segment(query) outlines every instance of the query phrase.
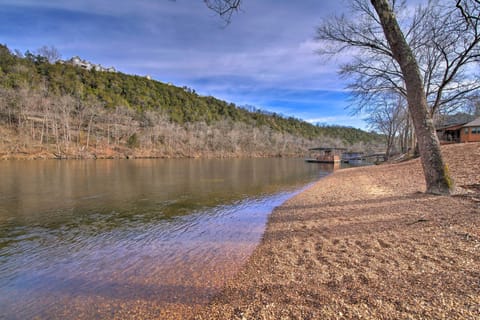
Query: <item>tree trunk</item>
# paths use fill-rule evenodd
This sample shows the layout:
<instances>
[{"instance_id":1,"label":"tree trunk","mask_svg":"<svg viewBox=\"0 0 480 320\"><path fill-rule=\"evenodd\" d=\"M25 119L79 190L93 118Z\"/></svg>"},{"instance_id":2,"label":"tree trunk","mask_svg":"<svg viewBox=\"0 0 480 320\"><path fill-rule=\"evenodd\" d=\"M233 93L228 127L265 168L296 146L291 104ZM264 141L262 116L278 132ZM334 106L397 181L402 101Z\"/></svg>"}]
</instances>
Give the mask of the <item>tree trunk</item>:
<instances>
[{"instance_id":1,"label":"tree trunk","mask_svg":"<svg viewBox=\"0 0 480 320\"><path fill-rule=\"evenodd\" d=\"M427 192L437 194L449 194L452 188L452 184L443 161L438 140L432 120L429 114L423 82L419 70L417 62L399 26L395 16L389 4L388 0L370 0L375 9L379 17L382 27L393 54L394 59L399 63L406 85L408 106L415 127L421 159L427 187Z\"/></svg>"},{"instance_id":2,"label":"tree trunk","mask_svg":"<svg viewBox=\"0 0 480 320\"><path fill-rule=\"evenodd\" d=\"M86 149L88 153L88 151L90 138L91 128L94 116L94 115L93 113L90 117L90 119L88 125L87 137L86 144Z\"/></svg>"}]
</instances>

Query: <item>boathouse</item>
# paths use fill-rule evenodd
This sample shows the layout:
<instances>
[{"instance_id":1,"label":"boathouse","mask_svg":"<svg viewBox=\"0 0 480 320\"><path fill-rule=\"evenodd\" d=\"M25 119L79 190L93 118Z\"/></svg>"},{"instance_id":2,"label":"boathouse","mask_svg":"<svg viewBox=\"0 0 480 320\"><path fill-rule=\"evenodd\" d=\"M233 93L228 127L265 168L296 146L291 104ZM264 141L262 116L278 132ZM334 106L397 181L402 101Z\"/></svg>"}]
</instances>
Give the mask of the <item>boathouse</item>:
<instances>
[{"instance_id":1,"label":"boathouse","mask_svg":"<svg viewBox=\"0 0 480 320\"><path fill-rule=\"evenodd\" d=\"M327 163L340 163L341 159L342 152L346 150L345 148L320 147L316 147L318 148L313 148L309 149L309 156L305 160L306 162Z\"/></svg>"}]
</instances>

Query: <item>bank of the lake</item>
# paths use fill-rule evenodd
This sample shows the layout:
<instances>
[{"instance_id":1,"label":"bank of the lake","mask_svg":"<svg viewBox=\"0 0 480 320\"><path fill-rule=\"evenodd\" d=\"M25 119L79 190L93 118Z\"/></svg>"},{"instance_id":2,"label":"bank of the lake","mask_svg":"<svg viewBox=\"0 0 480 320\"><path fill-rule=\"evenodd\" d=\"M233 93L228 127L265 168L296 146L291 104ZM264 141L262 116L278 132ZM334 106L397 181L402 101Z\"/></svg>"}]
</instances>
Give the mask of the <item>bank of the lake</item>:
<instances>
[{"instance_id":1,"label":"bank of the lake","mask_svg":"<svg viewBox=\"0 0 480 320\"><path fill-rule=\"evenodd\" d=\"M208 150L197 150L171 149L167 151L163 150L147 148L131 148L120 146L114 147L108 146L72 149L67 152L63 150L60 151L53 147L48 148L44 147L30 147L4 146L0 148L0 160L50 160L54 159L61 160L82 160L105 159L115 160L122 159L222 159L245 158L276 158L280 157L289 158L298 158L304 156L304 152L308 147L298 149L294 151L280 152L276 150L251 151L231 150L218 150L214 151Z\"/></svg>"},{"instance_id":2,"label":"bank of the lake","mask_svg":"<svg viewBox=\"0 0 480 320\"><path fill-rule=\"evenodd\" d=\"M424 194L425 185L419 160L395 164L347 169L335 172L277 208L270 217L261 243L256 249L241 272L236 276L202 313L195 315L197 319L437 319L478 319L480 315L480 143L444 146L442 150L460 193L453 196L436 196Z\"/></svg>"}]
</instances>

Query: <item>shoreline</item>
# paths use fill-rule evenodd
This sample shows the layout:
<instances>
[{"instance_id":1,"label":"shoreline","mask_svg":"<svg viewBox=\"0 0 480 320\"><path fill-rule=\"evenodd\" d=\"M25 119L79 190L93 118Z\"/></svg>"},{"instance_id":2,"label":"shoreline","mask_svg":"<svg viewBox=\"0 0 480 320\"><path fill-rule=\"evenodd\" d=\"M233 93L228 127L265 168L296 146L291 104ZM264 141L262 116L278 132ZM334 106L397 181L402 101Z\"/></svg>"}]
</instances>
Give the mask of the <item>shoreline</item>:
<instances>
[{"instance_id":1,"label":"shoreline","mask_svg":"<svg viewBox=\"0 0 480 320\"><path fill-rule=\"evenodd\" d=\"M437 196L424 194L425 186L419 159L396 164L344 169L321 179L313 185L275 209L269 217L263 239L242 269L208 305L191 317L197 319L394 319L402 318L423 319L453 318L458 319L477 319L480 312L480 178L478 163L480 156L480 143L443 146L442 151L459 192L452 196Z\"/></svg>"},{"instance_id":2,"label":"shoreline","mask_svg":"<svg viewBox=\"0 0 480 320\"><path fill-rule=\"evenodd\" d=\"M17 160L118 160L141 159L223 159L246 158L295 158L302 157L302 154L254 153L215 152L213 152L202 154L163 154L156 152L147 152L140 150L130 150L127 152L116 152L111 151L98 153L88 153L82 154L80 153L58 154L54 152L48 152L44 151L40 152L20 152L14 153L2 152L0 149L0 161Z\"/></svg>"}]
</instances>

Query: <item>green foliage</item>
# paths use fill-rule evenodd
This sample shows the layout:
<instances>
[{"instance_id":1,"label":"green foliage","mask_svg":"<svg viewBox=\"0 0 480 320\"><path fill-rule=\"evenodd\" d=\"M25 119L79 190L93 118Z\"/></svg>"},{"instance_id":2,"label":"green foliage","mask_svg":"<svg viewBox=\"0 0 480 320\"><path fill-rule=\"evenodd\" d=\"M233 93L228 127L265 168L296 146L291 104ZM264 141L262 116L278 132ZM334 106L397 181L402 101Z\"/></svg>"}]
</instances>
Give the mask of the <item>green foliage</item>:
<instances>
[{"instance_id":1,"label":"green foliage","mask_svg":"<svg viewBox=\"0 0 480 320\"><path fill-rule=\"evenodd\" d=\"M301 136L308 139L313 139L323 136L341 139L348 144L378 140L380 136L357 129L337 126L316 126L292 117L288 118L272 113L256 110L248 110L220 100L210 96L200 96L193 90L187 87L181 88L142 77L120 73L89 71L66 64L59 63L51 64L43 57L27 52L23 58L12 54L6 46L0 44L0 87L13 89L25 87L31 89L44 89L50 95L60 96L65 95L74 97L76 101L86 101L97 100L108 109L119 107L125 107L135 110L141 119L141 114L147 111L159 111L168 115L171 122L182 125L189 123L202 122L209 124L223 120L239 122L258 127L265 126L277 132Z\"/></svg>"},{"instance_id":2,"label":"green foliage","mask_svg":"<svg viewBox=\"0 0 480 320\"><path fill-rule=\"evenodd\" d=\"M444 170L445 184L447 185L449 190L453 190L454 188L454 183L452 179L450 174L448 165L446 164L445 163Z\"/></svg>"}]
</instances>

